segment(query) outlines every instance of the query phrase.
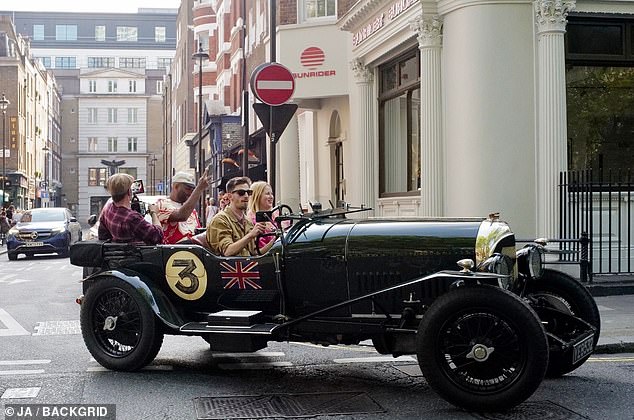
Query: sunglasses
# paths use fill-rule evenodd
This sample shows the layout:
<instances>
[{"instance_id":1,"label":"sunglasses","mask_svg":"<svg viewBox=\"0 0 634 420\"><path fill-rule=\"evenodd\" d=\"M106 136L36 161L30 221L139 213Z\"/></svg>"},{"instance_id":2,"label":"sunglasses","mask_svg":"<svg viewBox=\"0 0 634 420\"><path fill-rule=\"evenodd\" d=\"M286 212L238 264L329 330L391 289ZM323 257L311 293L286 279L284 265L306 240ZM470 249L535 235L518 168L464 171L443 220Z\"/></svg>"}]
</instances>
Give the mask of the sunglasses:
<instances>
[{"instance_id":1,"label":"sunglasses","mask_svg":"<svg viewBox=\"0 0 634 420\"><path fill-rule=\"evenodd\" d=\"M232 193L235 193L242 197L243 196L246 194L249 196L251 196L253 193L253 191L249 189L250 190L239 189L237 190L232 191Z\"/></svg>"}]
</instances>

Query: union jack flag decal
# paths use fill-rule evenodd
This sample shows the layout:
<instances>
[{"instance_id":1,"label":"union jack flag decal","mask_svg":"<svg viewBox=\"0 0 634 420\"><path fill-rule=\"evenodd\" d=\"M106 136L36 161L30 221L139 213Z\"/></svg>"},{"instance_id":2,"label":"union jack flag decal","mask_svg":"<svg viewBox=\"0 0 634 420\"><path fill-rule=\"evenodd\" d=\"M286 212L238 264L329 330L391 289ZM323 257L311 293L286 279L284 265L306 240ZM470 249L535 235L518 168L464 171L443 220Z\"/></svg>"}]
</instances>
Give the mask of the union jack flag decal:
<instances>
[{"instance_id":1,"label":"union jack flag decal","mask_svg":"<svg viewBox=\"0 0 634 420\"><path fill-rule=\"evenodd\" d=\"M227 271L221 271L222 280L229 280L224 286L224 289L234 288L243 289L249 288L258 289L263 288L255 281L260 279L260 275L259 271L256 271L258 264L257 262L250 262L243 267L243 261L236 261L234 266L226 262L221 262L220 265Z\"/></svg>"}]
</instances>

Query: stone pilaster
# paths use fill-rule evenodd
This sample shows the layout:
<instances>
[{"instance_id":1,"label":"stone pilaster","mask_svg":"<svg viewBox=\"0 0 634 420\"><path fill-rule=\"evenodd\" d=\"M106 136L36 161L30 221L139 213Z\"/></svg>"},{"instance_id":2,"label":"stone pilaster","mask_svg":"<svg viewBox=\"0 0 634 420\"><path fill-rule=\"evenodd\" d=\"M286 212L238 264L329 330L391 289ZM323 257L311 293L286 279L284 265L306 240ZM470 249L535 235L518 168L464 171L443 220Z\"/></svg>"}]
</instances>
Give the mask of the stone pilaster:
<instances>
[{"instance_id":1,"label":"stone pilaster","mask_svg":"<svg viewBox=\"0 0 634 420\"><path fill-rule=\"evenodd\" d=\"M276 203L280 202L289 205L294 211L298 211L300 204L300 171L299 164L300 160L299 153L299 138L298 117L296 113L289 122L278 143L278 166L279 170L276 177L278 189L275 199Z\"/></svg>"},{"instance_id":2,"label":"stone pilaster","mask_svg":"<svg viewBox=\"0 0 634 420\"><path fill-rule=\"evenodd\" d=\"M444 168L445 156L443 144L442 115L441 68L442 22L439 17L435 16L430 18L421 18L411 22L411 28L416 31L420 49L421 87L421 107L420 111L421 131L421 204L420 215L429 217L444 216Z\"/></svg>"},{"instance_id":3,"label":"stone pilaster","mask_svg":"<svg viewBox=\"0 0 634 420\"><path fill-rule=\"evenodd\" d=\"M537 151L536 155L537 169L537 232L539 236L558 237L559 208L558 183L560 171L567 170L566 91L564 37L567 15L575 6L575 1L549 0L535 0L534 5L537 30L537 57L538 65L537 98L538 113L537 118Z\"/></svg>"},{"instance_id":4,"label":"stone pilaster","mask_svg":"<svg viewBox=\"0 0 634 420\"><path fill-rule=\"evenodd\" d=\"M351 62L351 66L357 85L357 103L356 116L358 139L354 143L352 154L358 156L359 166L359 179L360 193L359 198L361 201L358 205L364 205L369 207L376 208L377 193L376 192L376 185L375 168L378 164L376 160L375 153L374 115L374 93L373 82L374 78L372 69L365 66L361 60L356 59Z\"/></svg>"}]
</instances>

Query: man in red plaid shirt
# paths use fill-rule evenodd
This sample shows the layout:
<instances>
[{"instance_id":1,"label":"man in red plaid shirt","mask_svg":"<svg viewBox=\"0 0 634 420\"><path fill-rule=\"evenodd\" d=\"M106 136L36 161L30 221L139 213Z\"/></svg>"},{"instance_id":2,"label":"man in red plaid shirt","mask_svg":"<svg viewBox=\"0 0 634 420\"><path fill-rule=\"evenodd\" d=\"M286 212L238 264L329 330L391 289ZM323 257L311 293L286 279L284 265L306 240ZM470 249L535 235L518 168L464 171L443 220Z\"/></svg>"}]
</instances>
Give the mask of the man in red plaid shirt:
<instances>
[{"instance_id":1,"label":"man in red plaid shirt","mask_svg":"<svg viewBox=\"0 0 634 420\"><path fill-rule=\"evenodd\" d=\"M131 209L132 187L135 178L127 174L119 173L108 178L106 186L112 197L112 201L107 203L102 210L99 221L98 238L102 240L110 240L114 242L139 242L151 245L163 243L163 231L157 215L156 205L149 205L149 211L152 218L152 223L147 222L141 214Z\"/></svg>"}]
</instances>

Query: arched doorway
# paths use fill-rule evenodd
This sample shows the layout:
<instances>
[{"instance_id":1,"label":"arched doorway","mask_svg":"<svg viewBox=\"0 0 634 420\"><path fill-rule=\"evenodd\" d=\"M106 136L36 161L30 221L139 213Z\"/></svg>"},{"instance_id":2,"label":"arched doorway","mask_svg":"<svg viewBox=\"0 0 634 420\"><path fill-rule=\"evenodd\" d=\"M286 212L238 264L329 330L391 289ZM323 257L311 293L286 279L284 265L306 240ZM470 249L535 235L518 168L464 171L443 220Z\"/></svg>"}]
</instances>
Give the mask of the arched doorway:
<instances>
[{"instance_id":1,"label":"arched doorway","mask_svg":"<svg viewBox=\"0 0 634 420\"><path fill-rule=\"evenodd\" d=\"M330 145L331 162L332 198L336 206L345 201L345 182L344 171L343 148L343 139L341 135L341 120L338 112L334 110L330 117L328 144Z\"/></svg>"}]
</instances>

